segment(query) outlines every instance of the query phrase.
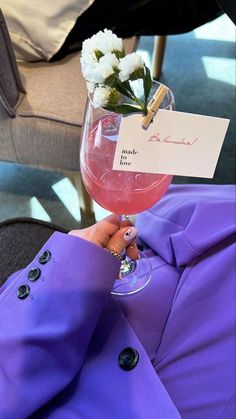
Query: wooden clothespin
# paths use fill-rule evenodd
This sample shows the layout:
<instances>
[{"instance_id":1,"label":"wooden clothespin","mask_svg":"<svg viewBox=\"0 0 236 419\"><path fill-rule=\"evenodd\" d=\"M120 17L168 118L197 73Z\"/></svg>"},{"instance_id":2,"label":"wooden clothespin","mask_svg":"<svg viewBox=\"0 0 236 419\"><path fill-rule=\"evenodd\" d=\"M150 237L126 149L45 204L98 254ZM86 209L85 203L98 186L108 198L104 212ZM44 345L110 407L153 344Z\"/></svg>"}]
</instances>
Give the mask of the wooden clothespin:
<instances>
[{"instance_id":1,"label":"wooden clothespin","mask_svg":"<svg viewBox=\"0 0 236 419\"><path fill-rule=\"evenodd\" d=\"M148 114L144 116L142 124L143 129L147 129L150 123L154 117L160 105L168 90L167 86L161 85L156 92L152 100L151 101L148 106Z\"/></svg>"}]
</instances>

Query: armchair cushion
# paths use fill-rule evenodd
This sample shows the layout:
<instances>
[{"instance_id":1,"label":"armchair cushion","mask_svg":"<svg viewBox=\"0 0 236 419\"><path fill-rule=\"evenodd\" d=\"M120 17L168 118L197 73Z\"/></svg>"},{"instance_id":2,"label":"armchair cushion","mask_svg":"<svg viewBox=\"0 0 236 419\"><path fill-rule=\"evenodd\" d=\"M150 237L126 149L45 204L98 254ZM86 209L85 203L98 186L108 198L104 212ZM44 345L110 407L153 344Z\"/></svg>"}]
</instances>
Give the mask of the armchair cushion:
<instances>
[{"instance_id":1,"label":"armchair cushion","mask_svg":"<svg viewBox=\"0 0 236 419\"><path fill-rule=\"evenodd\" d=\"M56 0L43 2L40 0L34 0L32 3L27 0L18 0L14 2L7 0L1 0L1 7L3 11L13 43L16 55L18 60L25 61L49 60L59 49L64 42L67 36L73 27L78 17L92 4L94 0L65 0Z\"/></svg>"},{"instance_id":2,"label":"armchair cushion","mask_svg":"<svg viewBox=\"0 0 236 419\"><path fill-rule=\"evenodd\" d=\"M23 98L18 107L16 117L5 121L8 127L7 152L2 151L6 160L54 170L79 170L79 152L80 136L84 110L87 96L86 84L80 70L80 52L69 55L59 62L51 63L44 62L36 63L25 63L19 64L20 73L27 93Z\"/></svg>"},{"instance_id":3,"label":"armchair cushion","mask_svg":"<svg viewBox=\"0 0 236 419\"><path fill-rule=\"evenodd\" d=\"M18 108L18 115L27 117L31 116L35 116L79 126L81 126L87 94L86 84L81 73L80 64L80 53L77 52L73 54L70 54L60 61L49 63L44 62L32 63L23 63L19 64L19 68L27 93Z\"/></svg>"}]
</instances>

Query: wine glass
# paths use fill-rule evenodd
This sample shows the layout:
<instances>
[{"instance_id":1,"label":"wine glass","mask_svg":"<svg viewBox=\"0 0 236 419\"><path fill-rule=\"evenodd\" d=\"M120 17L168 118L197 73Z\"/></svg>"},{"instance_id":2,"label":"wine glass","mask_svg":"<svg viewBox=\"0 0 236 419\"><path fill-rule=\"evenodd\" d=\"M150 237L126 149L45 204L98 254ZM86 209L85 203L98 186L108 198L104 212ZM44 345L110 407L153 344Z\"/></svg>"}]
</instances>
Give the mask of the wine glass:
<instances>
[{"instance_id":1,"label":"wine glass","mask_svg":"<svg viewBox=\"0 0 236 419\"><path fill-rule=\"evenodd\" d=\"M87 100L82 131L82 139L80 155L80 161L81 173L85 187L93 199L104 208L118 215L122 225L122 220L127 218L128 215L133 215L143 211L149 208L153 205L165 194L172 179L172 175L162 174L144 173L114 170L112 168L116 148L116 144L119 139L119 129L122 116L116 113L108 111L103 108L96 108L93 106L92 97L89 95ZM140 252L140 260L134 261L124 254L121 264L120 273L119 277L114 283L112 294L121 295L133 294L144 288L150 280L151 276L151 265L149 260L144 254ZM160 106L161 109L173 110L175 106L173 94L169 88ZM161 83L153 81L149 99L151 99Z\"/></svg>"}]
</instances>

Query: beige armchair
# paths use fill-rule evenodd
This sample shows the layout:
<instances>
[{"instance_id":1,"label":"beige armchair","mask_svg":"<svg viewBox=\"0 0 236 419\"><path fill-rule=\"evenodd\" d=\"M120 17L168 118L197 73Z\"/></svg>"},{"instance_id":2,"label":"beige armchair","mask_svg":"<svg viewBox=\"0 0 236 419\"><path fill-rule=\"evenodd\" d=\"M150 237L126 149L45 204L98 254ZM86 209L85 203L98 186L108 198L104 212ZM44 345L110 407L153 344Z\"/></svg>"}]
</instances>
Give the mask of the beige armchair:
<instances>
[{"instance_id":1,"label":"beige armchair","mask_svg":"<svg viewBox=\"0 0 236 419\"><path fill-rule=\"evenodd\" d=\"M80 195L81 213L92 216L92 202L81 181L79 169L79 151L80 135L87 92L85 83L80 71L80 53L68 55L63 61L52 63L41 62L33 63L17 64L9 34L3 14L0 9L0 140L0 160L18 163L49 170L66 172L76 187Z\"/></svg>"},{"instance_id":2,"label":"beige armchair","mask_svg":"<svg viewBox=\"0 0 236 419\"><path fill-rule=\"evenodd\" d=\"M81 215L93 216L92 200L85 189L80 174L80 164L79 159L80 137L87 94L87 88L80 70L80 52L70 54L60 61L52 62L17 63L15 57L10 37L3 14L0 8L0 160L22 164L49 170L64 172L71 180L78 191L81 205ZM125 50L130 53L136 46L137 38L125 39Z\"/></svg>"}]
</instances>

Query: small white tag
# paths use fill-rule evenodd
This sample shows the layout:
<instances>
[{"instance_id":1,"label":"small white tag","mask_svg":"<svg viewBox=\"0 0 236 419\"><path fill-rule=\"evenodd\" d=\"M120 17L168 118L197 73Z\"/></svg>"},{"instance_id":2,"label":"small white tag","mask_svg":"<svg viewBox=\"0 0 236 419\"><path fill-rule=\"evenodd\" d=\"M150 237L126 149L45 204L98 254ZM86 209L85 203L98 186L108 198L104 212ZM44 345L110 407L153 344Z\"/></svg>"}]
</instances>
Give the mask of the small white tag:
<instances>
[{"instance_id":1,"label":"small white tag","mask_svg":"<svg viewBox=\"0 0 236 419\"><path fill-rule=\"evenodd\" d=\"M211 178L213 177L218 159L229 123L228 119L173 111L163 110L160 109L146 131L142 126L142 120L143 116L139 114L133 114L128 116L122 117L119 134L113 166L113 170L120 170L138 172L154 173Z\"/></svg>"}]
</instances>

